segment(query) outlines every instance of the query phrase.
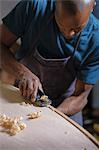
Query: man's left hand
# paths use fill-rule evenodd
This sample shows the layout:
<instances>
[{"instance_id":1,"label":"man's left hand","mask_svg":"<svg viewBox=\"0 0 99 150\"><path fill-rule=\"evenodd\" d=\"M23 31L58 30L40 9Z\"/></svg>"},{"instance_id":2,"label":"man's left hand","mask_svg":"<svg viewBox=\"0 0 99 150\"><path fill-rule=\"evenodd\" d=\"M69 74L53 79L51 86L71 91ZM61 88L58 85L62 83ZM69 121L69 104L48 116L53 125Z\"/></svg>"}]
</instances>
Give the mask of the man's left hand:
<instances>
[{"instance_id":1,"label":"man's left hand","mask_svg":"<svg viewBox=\"0 0 99 150\"><path fill-rule=\"evenodd\" d=\"M57 108L59 110L64 113L68 115L73 115L78 112L79 112L84 108L87 103L87 98L89 94L93 87L93 85L91 85L81 82L83 81L77 80L75 90L72 96L69 97L64 100Z\"/></svg>"},{"instance_id":2,"label":"man's left hand","mask_svg":"<svg viewBox=\"0 0 99 150\"><path fill-rule=\"evenodd\" d=\"M57 108L58 110L68 115L72 115L82 110L87 103L87 98L88 97L84 96L83 92L80 96L72 96L67 98L63 101L64 102L60 104Z\"/></svg>"}]
</instances>

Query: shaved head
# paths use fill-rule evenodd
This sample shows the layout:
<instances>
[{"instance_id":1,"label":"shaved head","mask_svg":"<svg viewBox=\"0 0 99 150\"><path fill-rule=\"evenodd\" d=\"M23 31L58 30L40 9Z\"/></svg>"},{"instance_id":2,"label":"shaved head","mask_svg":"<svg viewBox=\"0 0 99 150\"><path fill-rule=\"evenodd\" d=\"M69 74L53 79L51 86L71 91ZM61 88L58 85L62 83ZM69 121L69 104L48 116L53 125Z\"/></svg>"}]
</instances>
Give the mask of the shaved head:
<instances>
[{"instance_id":1,"label":"shaved head","mask_svg":"<svg viewBox=\"0 0 99 150\"><path fill-rule=\"evenodd\" d=\"M95 0L57 0L56 5L57 5L56 9L57 13L61 13L61 11L65 11L69 14L72 15L76 15L77 12L84 13L86 9L87 12L90 12L93 8Z\"/></svg>"},{"instance_id":2,"label":"shaved head","mask_svg":"<svg viewBox=\"0 0 99 150\"><path fill-rule=\"evenodd\" d=\"M68 39L72 37L72 35L74 35L80 32L86 25L88 21L90 14L93 9L95 1L96 0L56 0L55 18L57 24L60 30Z\"/></svg>"}]
</instances>

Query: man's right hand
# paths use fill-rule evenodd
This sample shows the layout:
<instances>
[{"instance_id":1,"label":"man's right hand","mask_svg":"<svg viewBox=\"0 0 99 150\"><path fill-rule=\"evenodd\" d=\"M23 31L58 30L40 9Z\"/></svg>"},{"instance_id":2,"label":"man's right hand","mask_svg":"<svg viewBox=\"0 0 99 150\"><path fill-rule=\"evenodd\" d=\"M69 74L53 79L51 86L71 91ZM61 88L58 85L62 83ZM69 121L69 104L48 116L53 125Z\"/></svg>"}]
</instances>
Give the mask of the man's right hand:
<instances>
[{"instance_id":1,"label":"man's right hand","mask_svg":"<svg viewBox=\"0 0 99 150\"><path fill-rule=\"evenodd\" d=\"M26 69L26 72L21 75L19 79L19 87L21 94L25 99L30 99L33 103L36 99L36 95L37 96L38 89L42 90L42 86L38 77L31 72L30 70Z\"/></svg>"},{"instance_id":2,"label":"man's right hand","mask_svg":"<svg viewBox=\"0 0 99 150\"><path fill-rule=\"evenodd\" d=\"M19 84L19 88L23 97L26 98L30 99L33 103L35 101L38 89L38 87L41 91L41 84L39 78L35 75L27 68L22 64L15 59L14 54L13 56L14 50L12 54L12 51L10 49L10 47L14 44L17 39L16 35L15 35L11 32L9 30L3 23L1 26L0 24L0 28L1 42L0 40L1 46L0 44L1 49L0 50L1 50L0 54L1 54L2 61L0 63L0 67L3 71L4 70L13 76L15 79L20 81Z\"/></svg>"}]
</instances>

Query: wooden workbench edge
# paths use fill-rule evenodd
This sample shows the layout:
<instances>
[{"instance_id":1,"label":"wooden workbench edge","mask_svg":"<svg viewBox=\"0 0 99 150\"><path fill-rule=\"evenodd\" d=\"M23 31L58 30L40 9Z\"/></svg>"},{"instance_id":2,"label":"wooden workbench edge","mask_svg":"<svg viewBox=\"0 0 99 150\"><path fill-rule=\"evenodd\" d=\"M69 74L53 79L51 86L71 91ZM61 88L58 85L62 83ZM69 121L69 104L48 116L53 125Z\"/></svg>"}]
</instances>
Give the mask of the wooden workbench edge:
<instances>
[{"instance_id":1,"label":"wooden workbench edge","mask_svg":"<svg viewBox=\"0 0 99 150\"><path fill-rule=\"evenodd\" d=\"M99 143L97 139L96 141L96 138L95 138L86 130L74 121L64 114L52 106L50 104L48 107L53 111L55 112L61 116L73 125L78 129L90 139L97 147L99 147Z\"/></svg>"}]
</instances>

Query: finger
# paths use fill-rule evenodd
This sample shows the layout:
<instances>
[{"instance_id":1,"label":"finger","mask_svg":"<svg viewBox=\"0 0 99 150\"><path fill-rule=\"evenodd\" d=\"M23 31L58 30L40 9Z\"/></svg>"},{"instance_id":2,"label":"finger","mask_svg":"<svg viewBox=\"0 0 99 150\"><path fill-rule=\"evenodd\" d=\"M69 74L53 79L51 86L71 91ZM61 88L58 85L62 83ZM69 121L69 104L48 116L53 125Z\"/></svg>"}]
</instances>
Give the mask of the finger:
<instances>
[{"instance_id":1,"label":"finger","mask_svg":"<svg viewBox=\"0 0 99 150\"><path fill-rule=\"evenodd\" d=\"M42 85L39 81L39 89L43 92L44 92L43 89Z\"/></svg>"},{"instance_id":2,"label":"finger","mask_svg":"<svg viewBox=\"0 0 99 150\"><path fill-rule=\"evenodd\" d=\"M26 96L26 93L27 81L24 77L20 82L20 86L22 95L25 99Z\"/></svg>"},{"instance_id":3,"label":"finger","mask_svg":"<svg viewBox=\"0 0 99 150\"><path fill-rule=\"evenodd\" d=\"M32 83L29 79L27 86L27 95L26 95L28 99L31 97L32 93L34 93L33 90L34 92L33 85L33 81Z\"/></svg>"},{"instance_id":4,"label":"finger","mask_svg":"<svg viewBox=\"0 0 99 150\"><path fill-rule=\"evenodd\" d=\"M34 95L35 99L36 99L39 86L39 84L38 80L36 80L34 86Z\"/></svg>"},{"instance_id":5,"label":"finger","mask_svg":"<svg viewBox=\"0 0 99 150\"><path fill-rule=\"evenodd\" d=\"M23 85L21 84L19 84L19 88L22 96L23 96Z\"/></svg>"},{"instance_id":6,"label":"finger","mask_svg":"<svg viewBox=\"0 0 99 150\"><path fill-rule=\"evenodd\" d=\"M25 79L22 81L23 89L23 97L26 98L27 96L27 81Z\"/></svg>"},{"instance_id":7,"label":"finger","mask_svg":"<svg viewBox=\"0 0 99 150\"><path fill-rule=\"evenodd\" d=\"M35 101L35 97L33 93L30 98L32 100L30 101L34 103Z\"/></svg>"},{"instance_id":8,"label":"finger","mask_svg":"<svg viewBox=\"0 0 99 150\"><path fill-rule=\"evenodd\" d=\"M38 90L38 80L35 80L33 86L33 92L31 98L31 100L33 103L36 99L37 94Z\"/></svg>"}]
</instances>

